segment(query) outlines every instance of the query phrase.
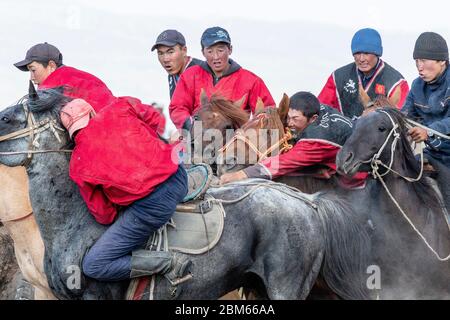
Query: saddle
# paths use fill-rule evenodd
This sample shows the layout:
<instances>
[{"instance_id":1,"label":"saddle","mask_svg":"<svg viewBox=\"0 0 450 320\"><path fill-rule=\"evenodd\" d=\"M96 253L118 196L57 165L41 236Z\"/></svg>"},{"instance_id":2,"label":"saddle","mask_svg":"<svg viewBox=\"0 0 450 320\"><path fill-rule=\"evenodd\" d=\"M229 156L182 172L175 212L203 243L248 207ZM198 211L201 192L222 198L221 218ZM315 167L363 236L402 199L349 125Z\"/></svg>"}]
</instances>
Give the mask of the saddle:
<instances>
[{"instance_id":1,"label":"saddle","mask_svg":"<svg viewBox=\"0 0 450 320\"><path fill-rule=\"evenodd\" d=\"M211 168L206 164L199 164L186 169L188 176L188 192L182 203L178 205L170 221L151 236L145 249L159 251L174 251L187 254L195 255L199 255L209 251L218 243L223 232L225 212L221 203L215 200L213 196L205 193L207 190L214 178ZM148 299L152 299L149 276L132 280L127 291L127 300L138 300L145 296ZM175 288L173 292L177 291Z\"/></svg>"}]
</instances>

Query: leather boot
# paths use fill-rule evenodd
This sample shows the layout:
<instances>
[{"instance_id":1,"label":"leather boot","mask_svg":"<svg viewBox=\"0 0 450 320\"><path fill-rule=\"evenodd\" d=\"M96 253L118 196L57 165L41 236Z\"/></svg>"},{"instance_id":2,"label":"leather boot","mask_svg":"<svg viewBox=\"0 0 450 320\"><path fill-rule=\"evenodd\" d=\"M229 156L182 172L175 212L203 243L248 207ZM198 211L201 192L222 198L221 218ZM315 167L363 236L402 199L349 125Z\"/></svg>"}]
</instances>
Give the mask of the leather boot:
<instances>
[{"instance_id":1,"label":"leather boot","mask_svg":"<svg viewBox=\"0 0 450 320\"><path fill-rule=\"evenodd\" d=\"M191 264L191 261L185 256L177 253L173 253L165 251L155 251L145 250L140 250L132 251L130 279L131 278L153 275L157 273L164 274L171 282L175 282L178 279L183 277Z\"/></svg>"}]
</instances>

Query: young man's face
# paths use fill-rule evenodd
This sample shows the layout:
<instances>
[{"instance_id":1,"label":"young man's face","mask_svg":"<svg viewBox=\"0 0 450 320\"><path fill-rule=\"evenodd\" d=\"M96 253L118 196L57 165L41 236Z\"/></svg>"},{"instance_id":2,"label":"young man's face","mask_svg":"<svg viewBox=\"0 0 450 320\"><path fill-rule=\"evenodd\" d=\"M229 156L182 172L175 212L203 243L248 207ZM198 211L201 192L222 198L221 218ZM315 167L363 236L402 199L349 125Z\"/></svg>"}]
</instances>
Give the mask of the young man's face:
<instances>
[{"instance_id":1,"label":"young man's face","mask_svg":"<svg viewBox=\"0 0 450 320\"><path fill-rule=\"evenodd\" d=\"M176 45L172 47L165 46L160 44L157 48L158 59L163 68L171 75L175 75L179 74L183 71L185 64L185 59L187 55L187 46L181 47L180 45Z\"/></svg>"},{"instance_id":2,"label":"young man's face","mask_svg":"<svg viewBox=\"0 0 450 320\"><path fill-rule=\"evenodd\" d=\"M56 69L55 64L51 61L45 68L41 63L34 61L33 62L27 65L27 67L30 72L30 79L34 84L39 85L46 80L49 75Z\"/></svg>"},{"instance_id":3,"label":"young man's face","mask_svg":"<svg viewBox=\"0 0 450 320\"><path fill-rule=\"evenodd\" d=\"M429 82L434 80L443 73L444 69L445 69L446 63L445 61L440 61L424 59L416 59L416 66L419 73L420 78L426 82Z\"/></svg>"},{"instance_id":4,"label":"young man's face","mask_svg":"<svg viewBox=\"0 0 450 320\"><path fill-rule=\"evenodd\" d=\"M371 72L376 66L378 61L378 57L374 54L368 53L357 53L353 55L355 62L357 66L360 71L367 74Z\"/></svg>"},{"instance_id":5,"label":"young man's face","mask_svg":"<svg viewBox=\"0 0 450 320\"><path fill-rule=\"evenodd\" d=\"M312 122L316 120L317 116L316 114L309 119L304 115L302 111L290 108L288 112L287 122L290 129L298 133L302 133Z\"/></svg>"},{"instance_id":6,"label":"young man's face","mask_svg":"<svg viewBox=\"0 0 450 320\"><path fill-rule=\"evenodd\" d=\"M218 43L214 45L203 49L203 54L209 66L213 71L216 75L220 76L228 69L229 65L229 57L232 52L232 47L224 43Z\"/></svg>"}]
</instances>

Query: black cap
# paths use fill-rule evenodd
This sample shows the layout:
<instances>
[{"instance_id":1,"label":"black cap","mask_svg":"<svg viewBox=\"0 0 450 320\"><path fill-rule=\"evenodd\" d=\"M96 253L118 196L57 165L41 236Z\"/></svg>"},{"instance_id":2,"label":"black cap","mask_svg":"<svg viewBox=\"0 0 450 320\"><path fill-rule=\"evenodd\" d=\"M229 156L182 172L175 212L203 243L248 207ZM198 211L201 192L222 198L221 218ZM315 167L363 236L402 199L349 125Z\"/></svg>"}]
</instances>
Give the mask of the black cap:
<instances>
[{"instance_id":1,"label":"black cap","mask_svg":"<svg viewBox=\"0 0 450 320\"><path fill-rule=\"evenodd\" d=\"M441 61L449 61L449 56L448 47L446 42L444 38L440 35L436 33L432 32L425 32L420 35L416 41L413 54L413 59L425 59Z\"/></svg>"},{"instance_id":2,"label":"black cap","mask_svg":"<svg viewBox=\"0 0 450 320\"><path fill-rule=\"evenodd\" d=\"M19 70L24 71L28 71L27 65L34 61L41 62L47 62L53 60L57 65L61 65L63 59L62 55L59 50L54 46L46 42L44 43L36 44L27 51L25 59L21 61L14 64Z\"/></svg>"},{"instance_id":3,"label":"black cap","mask_svg":"<svg viewBox=\"0 0 450 320\"><path fill-rule=\"evenodd\" d=\"M151 51L153 51L160 45L169 46L167 47L172 47L178 44L183 47L187 44L186 43L184 36L179 32L176 30L171 29L163 31L158 37L154 45L152 46Z\"/></svg>"},{"instance_id":4,"label":"black cap","mask_svg":"<svg viewBox=\"0 0 450 320\"><path fill-rule=\"evenodd\" d=\"M229 44L231 44L231 40L228 32L224 29L220 27L212 27L207 29L206 29L202 35L201 39L201 43L202 49L207 48L217 43L221 42Z\"/></svg>"}]
</instances>

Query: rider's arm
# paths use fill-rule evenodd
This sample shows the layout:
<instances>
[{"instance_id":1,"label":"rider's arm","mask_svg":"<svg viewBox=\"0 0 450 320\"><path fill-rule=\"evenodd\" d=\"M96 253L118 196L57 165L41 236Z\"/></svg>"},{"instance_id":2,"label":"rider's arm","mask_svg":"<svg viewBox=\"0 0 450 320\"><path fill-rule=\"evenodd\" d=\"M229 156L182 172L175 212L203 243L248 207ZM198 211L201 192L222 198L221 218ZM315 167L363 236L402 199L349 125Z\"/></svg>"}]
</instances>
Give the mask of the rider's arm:
<instances>
[{"instance_id":1,"label":"rider's arm","mask_svg":"<svg viewBox=\"0 0 450 320\"><path fill-rule=\"evenodd\" d=\"M93 185L87 182L83 182L78 185L80 193L86 204L89 210L94 217L96 221L102 224L111 224L116 216L117 212L116 206L108 199L103 191L102 186L98 185Z\"/></svg>"},{"instance_id":2,"label":"rider's arm","mask_svg":"<svg viewBox=\"0 0 450 320\"><path fill-rule=\"evenodd\" d=\"M252 113L255 113L256 105L259 97L260 98L261 98L263 102L265 107L276 107L276 104L269 90L265 84L263 80L257 77L251 90L249 93L248 102L249 105Z\"/></svg>"},{"instance_id":3,"label":"rider's arm","mask_svg":"<svg viewBox=\"0 0 450 320\"><path fill-rule=\"evenodd\" d=\"M391 91L388 98L393 98L394 96L396 101L397 99L397 101L396 105L398 109L401 109L403 105L404 105L409 92L409 86L406 80L403 79L403 80L394 87Z\"/></svg>"},{"instance_id":4,"label":"rider's arm","mask_svg":"<svg viewBox=\"0 0 450 320\"><path fill-rule=\"evenodd\" d=\"M177 128L178 129L182 128L183 124L185 123L186 119L190 118L194 109L195 103L194 88L190 88L185 78L185 72L181 76L179 82L178 82L171 100L169 107L169 111L171 119Z\"/></svg>"},{"instance_id":5,"label":"rider's arm","mask_svg":"<svg viewBox=\"0 0 450 320\"><path fill-rule=\"evenodd\" d=\"M164 116L153 107L150 105L144 104L138 99L127 96L128 102L136 113L137 117L151 127L154 131L159 133L161 124L165 124Z\"/></svg>"},{"instance_id":6,"label":"rider's arm","mask_svg":"<svg viewBox=\"0 0 450 320\"><path fill-rule=\"evenodd\" d=\"M338 99L337 95L337 91L333 75L334 74L330 75L325 85L318 96L319 101L323 104L330 106L336 109L341 112L341 110Z\"/></svg>"},{"instance_id":7,"label":"rider's arm","mask_svg":"<svg viewBox=\"0 0 450 320\"><path fill-rule=\"evenodd\" d=\"M274 179L281 176L286 175L310 166L319 164L328 165L335 163L336 154L339 150L338 147L316 140L300 140L291 150L281 155L270 157L255 165L244 169L244 171L249 178L257 178Z\"/></svg>"}]
</instances>

